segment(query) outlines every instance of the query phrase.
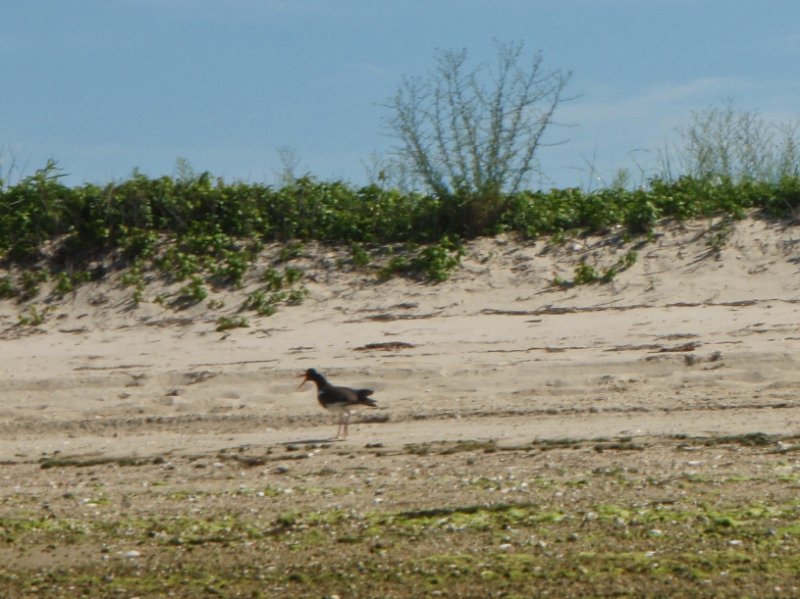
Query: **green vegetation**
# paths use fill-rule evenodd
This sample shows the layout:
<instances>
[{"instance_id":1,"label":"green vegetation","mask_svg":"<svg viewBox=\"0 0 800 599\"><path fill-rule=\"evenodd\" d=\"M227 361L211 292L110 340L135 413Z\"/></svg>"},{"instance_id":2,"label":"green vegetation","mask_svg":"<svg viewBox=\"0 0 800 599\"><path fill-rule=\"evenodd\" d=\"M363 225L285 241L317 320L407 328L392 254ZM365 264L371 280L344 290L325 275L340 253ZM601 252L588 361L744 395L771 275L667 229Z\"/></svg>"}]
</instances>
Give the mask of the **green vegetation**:
<instances>
[{"instance_id":1,"label":"green vegetation","mask_svg":"<svg viewBox=\"0 0 800 599\"><path fill-rule=\"evenodd\" d=\"M285 493L278 487L151 492L134 497L136 505L155 500L161 513L117 509L119 499L110 488L83 500L91 509L42 511L23 496L7 497L0 508L0 548L23 559L32 548L71 547L80 558L50 566L11 569L0 577L2 586L10 593L58 596L158 593L187 597L223 595L265 596L326 596L347 590L351 596L438 596L469 597L493 593L525 597L534 583L540 593L576 596L639 596L645 591L660 596L765 596L762 589L796 589L800 532L796 523L799 506L788 484L781 498L739 499L735 492L742 482L712 476L696 483L710 498L649 495L647 489L660 489L669 479L645 483L645 474L635 469L621 469L617 477L602 469L588 474L578 499L558 497L575 493L571 481L554 473L552 478L530 479L531 499L483 501L520 482L486 476L468 482L480 501L437 505L415 502L408 508L383 509L357 502L352 507L298 507L280 499ZM292 492L312 496L319 491L303 485L301 476ZM482 443L463 442L457 451L482 451ZM187 515L186 502L204 506L200 513ZM102 554L103 559L86 558L92 551ZM336 491L353 497L353 488ZM65 462L57 466L89 466Z\"/></svg>"},{"instance_id":2,"label":"green vegetation","mask_svg":"<svg viewBox=\"0 0 800 599\"><path fill-rule=\"evenodd\" d=\"M223 316L217 320L216 329L218 332L222 332L236 328L244 328L249 327L249 322L244 316L232 317Z\"/></svg>"},{"instance_id":3,"label":"green vegetation","mask_svg":"<svg viewBox=\"0 0 800 599\"><path fill-rule=\"evenodd\" d=\"M119 271L121 285L131 288L133 305L145 301L148 281L182 282L176 296L155 298L177 310L206 302L214 289L243 287L246 277L257 277L256 263L266 243L284 244L271 265L262 268L262 288L249 292L241 307L266 317L283 305L295 305L304 301L303 270L294 261L303 261L305 244L312 242L350 247L351 267L375 273L380 280L401 274L436 284L447 279L458 266L464 253L463 241L473 236L512 232L531 239L547 236L556 241L592 234L614 233L623 244L650 234L660 221L718 217L718 223L709 231L709 250L718 253L727 243L734 221L754 212L766 217L789 218L800 208L800 176L785 176L776 181L682 177L672 181L653 179L646 188L585 191L577 188L519 192L500 196L500 208L491 219L471 222L467 213L454 214L447 202L435 196L370 186L357 188L342 182L323 182L304 177L278 189L259 184L229 183L205 173L191 179L151 178L138 174L121 183L69 187L62 185L55 163L16 184L0 188L0 258L8 270L0 282L0 297L26 302L37 299L45 282L57 298L75 292L80 285ZM636 251L627 251L618 263L604 269L586 262L577 267L572 281L554 280L559 285L606 283L636 262ZM30 313L20 320L30 324L40 321L40 315ZM380 246L394 248L389 254L373 252Z\"/></svg>"},{"instance_id":4,"label":"green vegetation","mask_svg":"<svg viewBox=\"0 0 800 599\"><path fill-rule=\"evenodd\" d=\"M26 313L20 314L18 317L18 321L20 325L33 327L38 326L44 323L48 309L39 310L35 305L31 305Z\"/></svg>"},{"instance_id":5,"label":"green vegetation","mask_svg":"<svg viewBox=\"0 0 800 599\"><path fill-rule=\"evenodd\" d=\"M454 269L460 264L460 260L464 253L463 247L459 240L452 241L446 234L438 243L428 245L416 250L410 258L406 256L396 256L390 259L386 265L379 271L379 277L384 280L390 278L396 274L404 274L408 276L418 276L429 282L438 283L447 280Z\"/></svg>"},{"instance_id":6,"label":"green vegetation","mask_svg":"<svg viewBox=\"0 0 800 599\"><path fill-rule=\"evenodd\" d=\"M152 179L136 173L130 180L101 187L90 184L72 188L61 185L55 163L32 176L0 190L0 255L9 263L25 264L38 256L44 243L59 241L52 263L62 273L62 265L96 257L99 252L119 251L127 265L156 265L178 281L204 271L226 283L238 284L264 242L285 242L284 262L300 255L303 241L350 245L356 262L367 263L362 244L407 242L430 245L447 239L465 238L474 225L445 212L442 201L429 195L370 186L357 188L342 182L321 182L306 177L278 190L262 184L227 183L206 173L190 181L177 181L167 177ZM473 236L515 231L530 238L561 234L576 235L601 233L620 226L630 237L650 231L660 219L683 220L721 215L739 219L755 208L772 217L792 216L800 205L800 177L785 177L775 182L700 179L686 176L673 181L653 179L646 188L631 190L616 188L587 192L577 188L519 192L502 196L502 209ZM22 287L31 295L47 273L26 273Z\"/></svg>"},{"instance_id":7,"label":"green vegetation","mask_svg":"<svg viewBox=\"0 0 800 599\"><path fill-rule=\"evenodd\" d=\"M285 267L282 273L271 267L265 270L261 277L264 287L248 294L242 308L252 310L261 316L271 316L280 304L297 305L302 303L309 291L303 286L299 287L295 286L303 278L303 272L297 268Z\"/></svg>"},{"instance_id":8,"label":"green vegetation","mask_svg":"<svg viewBox=\"0 0 800 599\"><path fill-rule=\"evenodd\" d=\"M581 285L599 283L609 283L614 280L617 274L626 270L636 263L638 256L637 251L629 251L626 254L610 267L603 268L599 271L595 267L584 260L575 268L573 281L567 281L557 277L554 279L553 284L561 287L570 287L576 285Z\"/></svg>"},{"instance_id":9,"label":"green vegetation","mask_svg":"<svg viewBox=\"0 0 800 599\"><path fill-rule=\"evenodd\" d=\"M202 305L214 310L223 304L210 293L223 288L240 289L258 279L262 287L249 290L240 307L266 317L281 306L301 304L309 292L302 283L310 243L349 247L350 259L339 259L336 264L374 273L379 281L399 274L432 283L444 282L458 267L465 252L463 242L477 236L511 232L528 239L547 237L553 243L588 235L613 235L621 246L646 243L660 223L701 218L717 220L708 233L709 254L719 256L732 234L735 221L751 213L769 218L796 218L800 207L800 142L794 128L764 121L752 113L735 111L730 106L694 114L692 124L682 132L686 143L676 158L664 156L661 174L632 189L624 185L628 178L621 175L612 187L591 191L575 188L540 190L521 189L520 184L533 169L532 159L497 170L501 155L480 156L481 148L493 146L460 137L454 138L453 154L427 156L436 168L424 185L428 192L383 186L392 176L379 177L379 183L359 187L343 182L285 176L280 188L257 183L227 182L206 172L197 175L182 161L176 177L151 178L135 171L127 181L67 187L55 161L16 183L0 180L0 264L7 269L0 281L0 298L28 302L37 300L45 287L54 299L75 293L82 284L116 274L121 285L130 289L133 306L149 299L177 310ZM636 262L637 252L629 249L618 262L607 268L585 261L576 267L573 280L554 279L557 286L607 283ZM440 65L481 98L485 91L465 70L463 53L444 53ZM522 46L500 46L500 72L515 73ZM546 111L549 115L560 102L567 76L555 71ZM157 280L180 287L149 298L146 285ZM422 110L412 95L395 98L394 109ZM465 157L472 158L476 171L445 177ZM471 106L442 91L453 115ZM508 81L521 103L527 98L521 78ZM19 322L40 323L43 316L31 307ZM520 129L514 143L520 143L543 129ZM264 265L265 244L280 245L269 264ZM426 156L405 154L419 172ZM444 131L446 122L427 124ZM531 67L534 74L540 65L538 56ZM684 174L672 176L676 164Z\"/></svg>"}]
</instances>

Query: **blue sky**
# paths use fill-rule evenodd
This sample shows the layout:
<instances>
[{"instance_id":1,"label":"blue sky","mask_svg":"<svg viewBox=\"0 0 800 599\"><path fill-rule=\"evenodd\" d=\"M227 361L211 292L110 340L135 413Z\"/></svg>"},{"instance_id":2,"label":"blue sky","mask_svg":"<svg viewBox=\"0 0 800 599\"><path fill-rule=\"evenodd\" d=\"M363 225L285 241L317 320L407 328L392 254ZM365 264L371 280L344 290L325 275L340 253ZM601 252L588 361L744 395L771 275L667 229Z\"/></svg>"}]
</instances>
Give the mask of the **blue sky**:
<instances>
[{"instance_id":1,"label":"blue sky","mask_svg":"<svg viewBox=\"0 0 800 599\"><path fill-rule=\"evenodd\" d=\"M618 167L652 170L659 150L677 141L676 128L689 122L691 113L732 100L737 108L757 111L770 120L787 121L800 119L800 1L790 0L5 0L0 15L0 176L13 181L42 167L49 158L57 159L69 185L126 179L135 167L152 176L175 174L176 159L185 158L197 172L207 170L228 180L275 183L282 167L277 148L290 147L299 161L297 172L360 184L366 182L366 166L374 152L385 153L394 143L381 124L388 111L381 106L395 91L404 75L423 75L432 69L437 49L466 48L473 62L491 62L495 56L494 40L524 43L529 54L541 50L546 66L573 72L568 92L578 97L562 107L556 119L571 126L551 130L550 141L566 139L565 144L541 150L542 187L609 183ZM590 165L602 180L590 180Z\"/></svg>"}]
</instances>

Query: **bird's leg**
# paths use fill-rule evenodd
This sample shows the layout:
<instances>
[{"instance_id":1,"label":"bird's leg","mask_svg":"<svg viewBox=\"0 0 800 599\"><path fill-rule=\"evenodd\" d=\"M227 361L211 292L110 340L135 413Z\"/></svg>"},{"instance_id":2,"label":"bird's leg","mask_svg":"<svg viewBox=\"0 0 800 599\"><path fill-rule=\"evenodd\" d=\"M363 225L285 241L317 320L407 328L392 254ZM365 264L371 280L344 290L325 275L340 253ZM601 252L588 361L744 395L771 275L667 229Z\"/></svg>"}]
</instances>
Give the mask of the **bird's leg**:
<instances>
[{"instance_id":1,"label":"bird's leg","mask_svg":"<svg viewBox=\"0 0 800 599\"><path fill-rule=\"evenodd\" d=\"M339 417L337 431L335 438L336 439L340 439L343 426L344 419L344 415L342 413Z\"/></svg>"},{"instance_id":2,"label":"bird's leg","mask_svg":"<svg viewBox=\"0 0 800 599\"><path fill-rule=\"evenodd\" d=\"M347 437L348 433L348 427L350 414L349 410L345 412L344 421L344 436Z\"/></svg>"}]
</instances>

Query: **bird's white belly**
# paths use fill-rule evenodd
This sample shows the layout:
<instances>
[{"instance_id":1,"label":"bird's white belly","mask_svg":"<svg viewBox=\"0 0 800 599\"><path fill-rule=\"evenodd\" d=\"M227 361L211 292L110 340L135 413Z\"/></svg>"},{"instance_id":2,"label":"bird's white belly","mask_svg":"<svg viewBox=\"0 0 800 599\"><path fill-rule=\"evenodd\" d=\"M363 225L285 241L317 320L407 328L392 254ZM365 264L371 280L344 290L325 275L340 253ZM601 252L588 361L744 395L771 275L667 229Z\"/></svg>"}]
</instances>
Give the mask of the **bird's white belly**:
<instances>
[{"instance_id":1,"label":"bird's white belly","mask_svg":"<svg viewBox=\"0 0 800 599\"><path fill-rule=\"evenodd\" d=\"M341 414L349 412L349 407L346 403L342 402L335 402L337 403L322 404L325 409L329 411L337 414Z\"/></svg>"}]
</instances>

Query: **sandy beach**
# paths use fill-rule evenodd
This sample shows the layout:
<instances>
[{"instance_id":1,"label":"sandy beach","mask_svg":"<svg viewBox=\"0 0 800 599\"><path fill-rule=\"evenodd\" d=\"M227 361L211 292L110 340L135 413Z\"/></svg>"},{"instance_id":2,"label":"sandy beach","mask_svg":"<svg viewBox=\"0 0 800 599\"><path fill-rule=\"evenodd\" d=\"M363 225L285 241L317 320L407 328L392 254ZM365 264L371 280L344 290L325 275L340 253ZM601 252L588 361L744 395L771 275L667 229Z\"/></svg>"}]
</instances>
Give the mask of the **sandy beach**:
<instances>
[{"instance_id":1,"label":"sandy beach","mask_svg":"<svg viewBox=\"0 0 800 599\"><path fill-rule=\"evenodd\" d=\"M55 449L107 450L103 437L117 432L113 445L121 453L155 444L154 451L174 450L166 439L173 432L210 444L216 433L235 432L266 444L326 433L330 419L319 408L311 391L296 392L296 375L313 366L341 384L374 388L382 408L367 415L378 422L356 426L352 442L396 444L420 433L429 440L471 437L476 421L482 437L515 442L523 438L593 437L614 435L717 434L746 432L756 421L763 432L790 434L798 431L796 396L800 339L800 288L795 231L752 220L739 223L728 245L719 254L707 247L701 234L707 223L663 233L641 250L636 264L610 283L561 289L550 284L556 275L568 280L580 259L612 264L621 251L592 238L552 248L541 243L521 244L509 239L483 239L470 244L463 266L450 281L435 286L397 278L381 283L364 274L336 271L334 250L311 249L295 263L305 270L310 296L301 306L283 308L270 318L247 315L250 326L216 333L214 324L221 312L202 305L177 311L148 302L131 309L130 291L106 284L88 284L54 306L33 302L48 315L40 327L16 324L26 307L6 300L2 306L2 454L38 458L30 449L32 440ZM223 298L232 315L241 303L233 291Z\"/></svg>"},{"instance_id":2,"label":"sandy beach","mask_svg":"<svg viewBox=\"0 0 800 599\"><path fill-rule=\"evenodd\" d=\"M180 284L151 283L138 307L114 275L58 300L44 293L24 305L8 299L0 304L0 452L5 480L2 489L5 518L26 510L81 511L98 494L106 498L92 510L131 509L156 517L166 493L220 494L235 503L231 490L272 484L277 461L302 479L327 466L333 472L315 488L350 487L353 495L304 494L298 504L309 510L348 503L386 510L477 504L483 496L432 484L429 497L419 496L420 479L398 481L377 505L368 478L384 478L420 456L409 447L463 447L464 442L503 448L571 442L585 451L546 454L576 472L612 459L591 449L599 443L639 444L643 451L621 452L611 461L641 471L674 468L678 440L760 434L787 439L800 433L800 234L781 223L748 219L736 222L723 248L709 244L710 220L665 228L637 246L637 261L608 284L553 286L556 277L569 281L581 260L602 268L632 249L612 237L580 239L557 245L503 237L471 241L461 266L449 280L436 286L398 277L380 283L372 273L345 266L340 251L308 244L291 265L302 270L309 295L301 305L284 307L268 318L245 313L249 326L218 332L214 325L222 315L236 315L249 288L214 292L215 309L205 303L180 310L152 301L158 293L172 293ZM297 375L314 366L336 384L372 388L380 408L354 413L348 439L334 442L335 420L319 408L310 384L299 392ZM7 542L0 549L13 571L30 572L75 560L88 563L136 549L154 559L155 548L130 548L123 539L118 546L86 549L79 559L57 546L26 548ZM782 467L793 473L800 464L791 454L777 464L764 452L754 462L736 461L727 470ZM438 457L437 481L449 469L463 468L463 455L446 452ZM517 476L534 475L544 459L518 456ZM37 326L18 323L33 306L46 317ZM287 506L283 498L266 508L271 519ZM20 596L33 596L38 586L12 586ZM308 459L284 463L296 445ZM476 452L474 467L501 454ZM370 596L357 585L339 596ZM715 459L707 455L694 468L702 473ZM341 465L349 459L364 465L355 472ZM247 456L256 466L239 472ZM55 584L51 596L69 595ZM57 457L61 468L43 467ZM763 493L761 482L748 492ZM104 595L102 585L89 594Z\"/></svg>"}]
</instances>

